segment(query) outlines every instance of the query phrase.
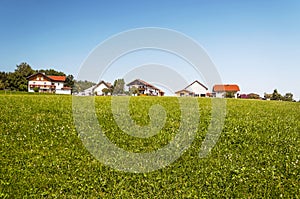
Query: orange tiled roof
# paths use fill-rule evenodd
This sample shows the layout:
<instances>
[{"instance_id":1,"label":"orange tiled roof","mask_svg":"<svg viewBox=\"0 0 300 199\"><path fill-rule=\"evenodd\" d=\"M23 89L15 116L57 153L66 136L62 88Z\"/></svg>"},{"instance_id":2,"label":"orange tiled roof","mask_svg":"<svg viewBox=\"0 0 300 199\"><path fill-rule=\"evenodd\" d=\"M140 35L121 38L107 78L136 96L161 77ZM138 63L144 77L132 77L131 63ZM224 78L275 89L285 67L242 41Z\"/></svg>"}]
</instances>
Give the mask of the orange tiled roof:
<instances>
[{"instance_id":1,"label":"orange tiled roof","mask_svg":"<svg viewBox=\"0 0 300 199\"><path fill-rule=\"evenodd\" d=\"M235 92L240 91L239 86L235 84L228 84L224 85L214 85L213 90L215 92Z\"/></svg>"},{"instance_id":2,"label":"orange tiled roof","mask_svg":"<svg viewBox=\"0 0 300 199\"><path fill-rule=\"evenodd\" d=\"M49 78L55 81L60 81L64 82L66 80L66 76L48 76Z\"/></svg>"}]
</instances>

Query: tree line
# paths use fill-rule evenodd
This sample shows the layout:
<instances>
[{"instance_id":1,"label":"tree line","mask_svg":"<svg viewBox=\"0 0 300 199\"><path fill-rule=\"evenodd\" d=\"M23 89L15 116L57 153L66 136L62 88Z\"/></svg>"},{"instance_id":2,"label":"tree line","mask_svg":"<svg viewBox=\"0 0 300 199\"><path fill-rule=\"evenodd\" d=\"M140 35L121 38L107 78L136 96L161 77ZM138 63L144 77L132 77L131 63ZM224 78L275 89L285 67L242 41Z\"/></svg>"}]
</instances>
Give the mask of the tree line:
<instances>
[{"instance_id":1,"label":"tree line","mask_svg":"<svg viewBox=\"0 0 300 199\"><path fill-rule=\"evenodd\" d=\"M264 99L274 100L287 101L296 101L293 98L293 94L291 93L286 93L285 95L281 95L278 91L279 90L275 89L272 94L269 94L265 93L264 95Z\"/></svg>"}]
</instances>

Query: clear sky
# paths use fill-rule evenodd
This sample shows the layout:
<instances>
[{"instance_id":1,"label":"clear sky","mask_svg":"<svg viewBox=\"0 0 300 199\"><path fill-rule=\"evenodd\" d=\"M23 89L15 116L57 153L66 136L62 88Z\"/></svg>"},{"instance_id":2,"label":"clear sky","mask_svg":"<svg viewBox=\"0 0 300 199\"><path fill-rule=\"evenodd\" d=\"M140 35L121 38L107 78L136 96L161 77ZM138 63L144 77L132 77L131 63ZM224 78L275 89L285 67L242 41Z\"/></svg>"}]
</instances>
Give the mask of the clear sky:
<instances>
[{"instance_id":1,"label":"clear sky","mask_svg":"<svg viewBox=\"0 0 300 199\"><path fill-rule=\"evenodd\" d=\"M261 95L265 92L272 93L275 88L282 94L292 92L297 100L300 96L300 0L271 0L267 1L255 0L250 1L230 0L188 0L182 1L170 0L153 0L149 1L131 0L84 1L66 0L0 0L0 71L13 71L18 63L27 62L35 69L44 68L53 68L76 76L80 66L91 51L101 42L113 35L129 29L145 27L159 27L173 29L183 33L197 41L207 52L215 64L224 83L235 83L239 85L242 93L254 92ZM106 81L111 81L115 78L112 74Z\"/></svg>"}]
</instances>

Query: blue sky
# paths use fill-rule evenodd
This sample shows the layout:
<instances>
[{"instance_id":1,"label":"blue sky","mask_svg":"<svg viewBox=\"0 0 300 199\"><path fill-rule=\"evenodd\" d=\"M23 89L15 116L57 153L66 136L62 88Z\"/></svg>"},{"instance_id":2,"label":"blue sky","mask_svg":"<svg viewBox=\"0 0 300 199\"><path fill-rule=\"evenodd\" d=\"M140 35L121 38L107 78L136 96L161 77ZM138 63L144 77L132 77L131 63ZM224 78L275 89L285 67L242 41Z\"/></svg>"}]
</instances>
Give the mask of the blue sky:
<instances>
[{"instance_id":1,"label":"blue sky","mask_svg":"<svg viewBox=\"0 0 300 199\"><path fill-rule=\"evenodd\" d=\"M241 93L255 92L261 95L265 92L271 93L276 87L281 94L292 92L296 100L300 98L300 1L296 0L281 1L277 0L263 1L214 0L160 1L140 1L136 0L118 1L84 1L64 0L60 1L32 0L0 0L0 71L13 71L18 63L27 62L35 69L44 68L53 68L75 76L79 70L80 66L92 50L101 42L115 34L129 29L145 27L158 27L172 29L183 33L197 41L207 52L215 64L224 83L237 83L241 89ZM105 77L107 81L113 81L116 77L113 72ZM194 80L192 76L189 82Z\"/></svg>"}]
</instances>

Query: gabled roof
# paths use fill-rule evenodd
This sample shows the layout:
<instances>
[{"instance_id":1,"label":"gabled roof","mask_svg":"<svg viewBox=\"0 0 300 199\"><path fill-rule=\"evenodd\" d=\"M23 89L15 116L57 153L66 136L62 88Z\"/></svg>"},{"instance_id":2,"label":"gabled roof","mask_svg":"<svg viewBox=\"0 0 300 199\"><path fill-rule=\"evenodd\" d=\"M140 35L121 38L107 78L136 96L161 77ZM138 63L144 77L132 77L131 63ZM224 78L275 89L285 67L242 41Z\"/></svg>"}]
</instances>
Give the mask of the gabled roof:
<instances>
[{"instance_id":1,"label":"gabled roof","mask_svg":"<svg viewBox=\"0 0 300 199\"><path fill-rule=\"evenodd\" d=\"M235 92L240 91L240 89L238 85L234 84L221 84L219 85L214 85L213 90L215 92Z\"/></svg>"},{"instance_id":2,"label":"gabled roof","mask_svg":"<svg viewBox=\"0 0 300 199\"><path fill-rule=\"evenodd\" d=\"M191 84L184 88L185 89L186 89L192 85L196 83L197 83L203 87L207 90L209 89L197 80L195 80L195 81L191 83Z\"/></svg>"},{"instance_id":3,"label":"gabled roof","mask_svg":"<svg viewBox=\"0 0 300 199\"><path fill-rule=\"evenodd\" d=\"M34 74L33 74L27 77L28 80L38 75L40 75L46 78L46 79L51 80L50 78L43 73L39 72Z\"/></svg>"},{"instance_id":4,"label":"gabled roof","mask_svg":"<svg viewBox=\"0 0 300 199\"><path fill-rule=\"evenodd\" d=\"M44 77L45 78L50 81L54 81L65 82L66 78L66 76L48 76L43 73L39 72L37 73L36 73L27 77L27 79L30 79L38 75L40 75Z\"/></svg>"},{"instance_id":5,"label":"gabled roof","mask_svg":"<svg viewBox=\"0 0 300 199\"><path fill-rule=\"evenodd\" d=\"M127 86L138 85L146 86L153 89L160 90L158 91L163 92L161 90L145 81L138 79L135 80L127 84Z\"/></svg>"},{"instance_id":6,"label":"gabled roof","mask_svg":"<svg viewBox=\"0 0 300 199\"><path fill-rule=\"evenodd\" d=\"M92 88L92 92L99 86L102 84L104 84L107 88L111 88L112 87L111 83L107 82L106 82L102 80L103 81L101 81L97 84L96 85L91 87Z\"/></svg>"},{"instance_id":7,"label":"gabled roof","mask_svg":"<svg viewBox=\"0 0 300 199\"><path fill-rule=\"evenodd\" d=\"M107 88L111 88L112 87L111 83L107 82L106 82L102 80L103 81L101 81L93 87L95 88L99 86L99 85L104 84Z\"/></svg>"},{"instance_id":8,"label":"gabled roof","mask_svg":"<svg viewBox=\"0 0 300 199\"><path fill-rule=\"evenodd\" d=\"M194 93L190 91L189 92L188 87L189 87L194 84L197 83L207 90L209 89L197 80L196 80L190 84L183 89L175 92L176 93L185 92L187 92Z\"/></svg>"}]
</instances>

